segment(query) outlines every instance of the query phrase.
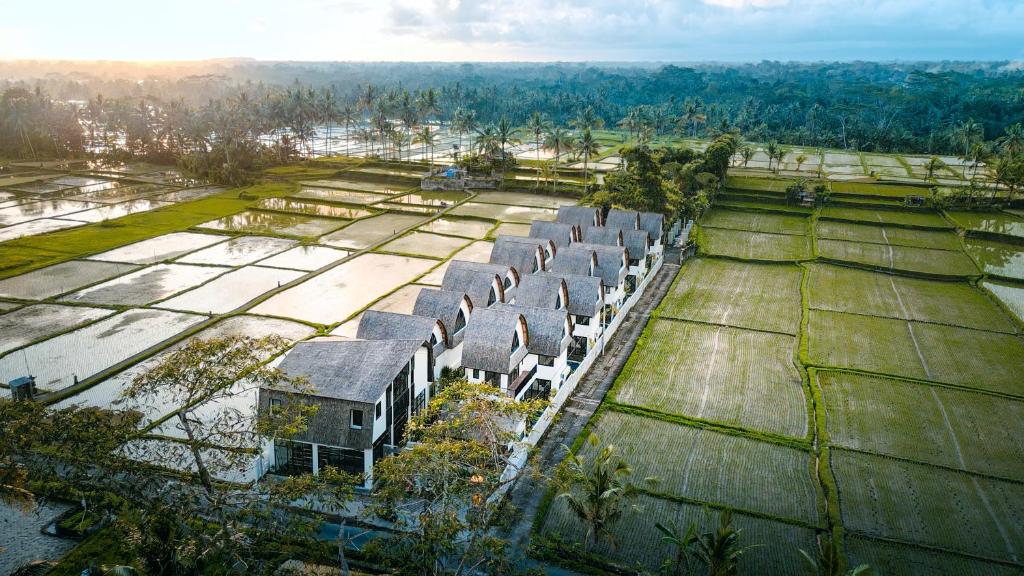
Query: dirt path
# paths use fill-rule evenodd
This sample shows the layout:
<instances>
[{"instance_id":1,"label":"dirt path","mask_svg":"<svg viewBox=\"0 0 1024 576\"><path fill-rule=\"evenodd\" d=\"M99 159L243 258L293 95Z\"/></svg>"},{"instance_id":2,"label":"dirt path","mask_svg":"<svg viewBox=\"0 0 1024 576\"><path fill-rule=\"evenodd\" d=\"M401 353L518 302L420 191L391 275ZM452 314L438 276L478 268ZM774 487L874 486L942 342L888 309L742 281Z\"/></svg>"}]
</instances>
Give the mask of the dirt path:
<instances>
[{"instance_id":1,"label":"dirt path","mask_svg":"<svg viewBox=\"0 0 1024 576\"><path fill-rule=\"evenodd\" d=\"M664 264L641 298L625 317L612 341L606 347L603 355L596 360L589 371L581 380L575 392L564 404L559 418L552 425L537 448L536 460L541 473L548 474L561 462L566 453L566 447L573 443L597 409L631 354L651 314L668 291L680 267L671 263L677 261L677 252L667 250ZM543 480L528 476L521 479L510 491L509 501L518 514L518 520L504 535L514 556L527 563L525 552L529 544L532 525L547 487ZM566 573L561 571L549 573Z\"/></svg>"}]
</instances>

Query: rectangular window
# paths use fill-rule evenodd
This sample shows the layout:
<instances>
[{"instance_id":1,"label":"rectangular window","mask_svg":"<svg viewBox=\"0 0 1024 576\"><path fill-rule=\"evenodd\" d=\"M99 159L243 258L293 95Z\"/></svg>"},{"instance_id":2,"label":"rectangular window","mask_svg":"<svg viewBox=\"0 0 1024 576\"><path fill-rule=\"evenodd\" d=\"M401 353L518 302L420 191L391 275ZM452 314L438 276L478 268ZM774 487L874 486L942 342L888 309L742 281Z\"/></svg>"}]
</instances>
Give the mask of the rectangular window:
<instances>
[{"instance_id":1,"label":"rectangular window","mask_svg":"<svg viewBox=\"0 0 1024 576\"><path fill-rule=\"evenodd\" d=\"M380 419L382 415L382 403L378 401L375 406L375 419Z\"/></svg>"},{"instance_id":2,"label":"rectangular window","mask_svg":"<svg viewBox=\"0 0 1024 576\"><path fill-rule=\"evenodd\" d=\"M355 475L361 475L365 473L364 464L364 453L359 450L355 450L336 447L332 447L320 445L318 448L318 466L322 469L328 466Z\"/></svg>"},{"instance_id":3,"label":"rectangular window","mask_svg":"<svg viewBox=\"0 0 1024 576\"><path fill-rule=\"evenodd\" d=\"M550 356L540 355L538 363L542 366L554 366L554 357Z\"/></svg>"},{"instance_id":4,"label":"rectangular window","mask_svg":"<svg viewBox=\"0 0 1024 576\"><path fill-rule=\"evenodd\" d=\"M353 429L361 429L363 425L363 411L361 410L352 409L350 412L350 427Z\"/></svg>"},{"instance_id":5,"label":"rectangular window","mask_svg":"<svg viewBox=\"0 0 1024 576\"><path fill-rule=\"evenodd\" d=\"M269 402L270 406L273 407L278 407L282 406L282 400L278 398L271 398Z\"/></svg>"}]
</instances>

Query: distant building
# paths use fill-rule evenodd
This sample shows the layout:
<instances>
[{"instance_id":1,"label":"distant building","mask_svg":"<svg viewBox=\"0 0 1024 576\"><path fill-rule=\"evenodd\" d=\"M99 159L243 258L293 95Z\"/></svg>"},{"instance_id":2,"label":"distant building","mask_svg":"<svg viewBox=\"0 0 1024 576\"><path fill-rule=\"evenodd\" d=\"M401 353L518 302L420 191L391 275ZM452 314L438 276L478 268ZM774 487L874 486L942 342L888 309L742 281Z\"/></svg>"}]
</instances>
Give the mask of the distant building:
<instances>
[{"instance_id":1,"label":"distant building","mask_svg":"<svg viewBox=\"0 0 1024 576\"><path fill-rule=\"evenodd\" d=\"M493 245L490 256L490 263L504 265L514 268L521 277L544 270L548 257L539 240L508 236L499 236Z\"/></svg>"},{"instance_id":2,"label":"distant building","mask_svg":"<svg viewBox=\"0 0 1024 576\"><path fill-rule=\"evenodd\" d=\"M561 206L558 210L555 222L573 225L582 228L589 226L600 226L602 222L600 209L592 207L580 206Z\"/></svg>"},{"instance_id":3,"label":"distant building","mask_svg":"<svg viewBox=\"0 0 1024 576\"><path fill-rule=\"evenodd\" d=\"M575 225L555 222L539 221L533 221L531 225L529 236L532 238L538 238L550 240L554 243L557 249L566 247L573 242L577 242L581 240L581 232L579 227Z\"/></svg>"}]
</instances>

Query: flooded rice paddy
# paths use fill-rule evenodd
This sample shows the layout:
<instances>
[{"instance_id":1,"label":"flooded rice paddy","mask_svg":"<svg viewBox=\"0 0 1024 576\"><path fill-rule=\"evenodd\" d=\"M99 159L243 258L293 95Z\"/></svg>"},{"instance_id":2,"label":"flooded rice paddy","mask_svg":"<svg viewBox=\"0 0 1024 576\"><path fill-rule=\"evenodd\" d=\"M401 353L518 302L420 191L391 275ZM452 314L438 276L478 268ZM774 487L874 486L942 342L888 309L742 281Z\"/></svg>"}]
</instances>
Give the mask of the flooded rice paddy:
<instances>
[{"instance_id":1,"label":"flooded rice paddy","mask_svg":"<svg viewBox=\"0 0 1024 576\"><path fill-rule=\"evenodd\" d=\"M385 293L409 282L434 266L437 261L400 256L377 254L363 254L281 293L274 296L252 309L252 313L288 318L293 318L323 324L332 324L346 319Z\"/></svg>"},{"instance_id":2,"label":"flooded rice paddy","mask_svg":"<svg viewBox=\"0 0 1024 576\"><path fill-rule=\"evenodd\" d=\"M959 225L969 230L974 230L996 234L1020 237L1024 238L1024 219L1011 214L987 212L963 212L957 211L948 213Z\"/></svg>"},{"instance_id":3,"label":"flooded rice paddy","mask_svg":"<svg viewBox=\"0 0 1024 576\"><path fill-rule=\"evenodd\" d=\"M172 205L167 202L161 202L145 199L139 199L111 205L107 205L72 214L73 218L93 223L118 218L132 214L144 212Z\"/></svg>"},{"instance_id":4,"label":"flooded rice paddy","mask_svg":"<svg viewBox=\"0 0 1024 576\"><path fill-rule=\"evenodd\" d=\"M451 260L462 260L485 263L489 261L491 252L494 245L493 242L483 241L478 241L473 243L451 256Z\"/></svg>"},{"instance_id":5,"label":"flooded rice paddy","mask_svg":"<svg viewBox=\"0 0 1024 576\"><path fill-rule=\"evenodd\" d=\"M408 186L381 183L359 180L335 179L328 180L318 180L302 182L304 186L320 187L355 191L370 192L380 194L393 195L404 191L408 191L412 186L418 186L419 182L410 179Z\"/></svg>"},{"instance_id":6,"label":"flooded rice paddy","mask_svg":"<svg viewBox=\"0 0 1024 576\"><path fill-rule=\"evenodd\" d=\"M1019 320L1024 321L1024 287L1000 282L988 281L981 284L998 298L1004 306L1013 312Z\"/></svg>"},{"instance_id":7,"label":"flooded rice paddy","mask_svg":"<svg viewBox=\"0 0 1024 576\"><path fill-rule=\"evenodd\" d=\"M204 283L228 271L227 267L204 266L181 264L157 264L73 293L61 298L65 301L72 302L113 305L145 305L161 300Z\"/></svg>"},{"instance_id":8,"label":"flooded rice paddy","mask_svg":"<svg viewBox=\"0 0 1024 576\"><path fill-rule=\"evenodd\" d=\"M0 379L7 381L28 374L35 375L39 389L53 391L72 385L76 377L80 380L87 378L131 357L154 345L181 332L203 320L203 316L158 310L138 309L120 313L82 328L51 338L0 358Z\"/></svg>"},{"instance_id":9,"label":"flooded rice paddy","mask_svg":"<svg viewBox=\"0 0 1024 576\"><path fill-rule=\"evenodd\" d=\"M0 209L0 225L7 226L38 219L66 216L100 206L94 203L68 200L46 200L27 203Z\"/></svg>"},{"instance_id":10,"label":"flooded rice paddy","mask_svg":"<svg viewBox=\"0 0 1024 576\"><path fill-rule=\"evenodd\" d=\"M345 219L354 219L364 217L374 213L366 209L305 201L288 198L268 198L260 201L257 206L261 209L316 216Z\"/></svg>"},{"instance_id":11,"label":"flooded rice paddy","mask_svg":"<svg viewBox=\"0 0 1024 576\"><path fill-rule=\"evenodd\" d=\"M204 264L228 266L240 266L250 264L286 250L296 245L298 241L271 237L251 236L234 238L179 258L176 262L191 264Z\"/></svg>"},{"instance_id":12,"label":"flooded rice paddy","mask_svg":"<svg viewBox=\"0 0 1024 576\"><path fill-rule=\"evenodd\" d=\"M414 231L379 247L378 251L444 258L468 244L471 240Z\"/></svg>"},{"instance_id":13,"label":"flooded rice paddy","mask_svg":"<svg viewBox=\"0 0 1024 576\"><path fill-rule=\"evenodd\" d=\"M502 235L529 236L531 226L528 224L512 223L504 222L499 224L492 234L495 237Z\"/></svg>"},{"instance_id":14,"label":"flooded rice paddy","mask_svg":"<svg viewBox=\"0 0 1024 576\"><path fill-rule=\"evenodd\" d=\"M62 219L41 219L22 223L11 226L0 228L0 242L4 242L9 240L51 232L86 225L87 222Z\"/></svg>"},{"instance_id":15,"label":"flooded rice paddy","mask_svg":"<svg viewBox=\"0 0 1024 576\"><path fill-rule=\"evenodd\" d=\"M401 214L384 214L357 221L343 229L322 237L319 242L332 246L350 249L363 249L401 232L423 221L425 218L420 216Z\"/></svg>"},{"instance_id":16,"label":"flooded rice paddy","mask_svg":"<svg viewBox=\"0 0 1024 576\"><path fill-rule=\"evenodd\" d=\"M577 200L573 198L560 196L550 196L525 192L499 191L484 191L477 194L472 201L482 203L500 204L529 207L550 208L556 209L561 206L577 204Z\"/></svg>"},{"instance_id":17,"label":"flooded rice paddy","mask_svg":"<svg viewBox=\"0 0 1024 576\"><path fill-rule=\"evenodd\" d=\"M306 245L293 248L258 263L262 266L266 266L305 271L313 271L349 256L349 251L321 246L311 246Z\"/></svg>"},{"instance_id":18,"label":"flooded rice paddy","mask_svg":"<svg viewBox=\"0 0 1024 576\"><path fill-rule=\"evenodd\" d=\"M53 304L38 304L24 307L20 309L0 315L0 354L92 321L114 314L115 310L80 306L64 306Z\"/></svg>"},{"instance_id":19,"label":"flooded rice paddy","mask_svg":"<svg viewBox=\"0 0 1024 576\"><path fill-rule=\"evenodd\" d=\"M392 199L390 202L397 204L407 204L433 206L440 207L454 204L468 198L469 194L464 192L456 191L422 191L403 195Z\"/></svg>"},{"instance_id":20,"label":"flooded rice paddy","mask_svg":"<svg viewBox=\"0 0 1024 576\"><path fill-rule=\"evenodd\" d=\"M1024 280L1024 253L1019 246L974 238L966 238L965 243L966 251L986 273L1016 280Z\"/></svg>"},{"instance_id":21,"label":"flooded rice paddy","mask_svg":"<svg viewBox=\"0 0 1024 576\"><path fill-rule=\"evenodd\" d=\"M490 221L441 217L431 221L419 227L418 230L426 232L457 236L474 239L483 239L494 226L494 222Z\"/></svg>"},{"instance_id":22,"label":"flooded rice paddy","mask_svg":"<svg viewBox=\"0 0 1024 576\"><path fill-rule=\"evenodd\" d=\"M534 220L542 220L553 221L557 214L556 210L543 208L480 203L476 202L468 202L452 210L450 214L458 216L467 216L485 218L493 220L525 223L529 223Z\"/></svg>"},{"instance_id":23,"label":"flooded rice paddy","mask_svg":"<svg viewBox=\"0 0 1024 576\"><path fill-rule=\"evenodd\" d=\"M388 195L369 192L316 187L305 187L294 195L297 198L363 205L384 201L389 199Z\"/></svg>"},{"instance_id":24,"label":"flooded rice paddy","mask_svg":"<svg viewBox=\"0 0 1024 576\"><path fill-rule=\"evenodd\" d=\"M90 260L144 264L154 263L173 258L225 241L228 237L209 234L203 234L184 232L177 232L134 243L93 256L89 257Z\"/></svg>"},{"instance_id":25,"label":"flooded rice paddy","mask_svg":"<svg viewBox=\"0 0 1024 576\"><path fill-rule=\"evenodd\" d=\"M243 212L201 224L198 227L216 230L260 234L278 234L299 237L317 237L337 229L346 224L344 220L322 218L310 216L248 210Z\"/></svg>"},{"instance_id":26,"label":"flooded rice paddy","mask_svg":"<svg viewBox=\"0 0 1024 576\"><path fill-rule=\"evenodd\" d=\"M127 264L80 260L61 263L0 281L0 296L28 300L40 300L76 290L82 287L99 282L137 270L140 266Z\"/></svg>"},{"instance_id":27,"label":"flooded rice paddy","mask_svg":"<svg viewBox=\"0 0 1024 576\"><path fill-rule=\"evenodd\" d=\"M256 266L246 266L217 278L207 283L158 304L162 308L212 314L223 314L238 308L253 299L280 286L303 276L306 272Z\"/></svg>"}]
</instances>

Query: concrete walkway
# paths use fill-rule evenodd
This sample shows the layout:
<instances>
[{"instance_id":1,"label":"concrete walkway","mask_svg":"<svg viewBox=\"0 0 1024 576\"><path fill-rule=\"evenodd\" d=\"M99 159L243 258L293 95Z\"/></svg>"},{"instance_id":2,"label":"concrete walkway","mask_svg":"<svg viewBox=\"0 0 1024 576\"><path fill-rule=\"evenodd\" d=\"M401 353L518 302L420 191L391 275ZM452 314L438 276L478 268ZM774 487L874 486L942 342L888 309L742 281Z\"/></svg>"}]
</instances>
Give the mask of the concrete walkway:
<instances>
[{"instance_id":1,"label":"concrete walkway","mask_svg":"<svg viewBox=\"0 0 1024 576\"><path fill-rule=\"evenodd\" d=\"M678 250L666 251L664 264L641 298L627 314L604 354L595 362L561 410L560 417L551 427L541 441L535 458L542 474L549 474L566 456L566 447L572 444L597 409L633 351L650 315L667 293L680 267L678 263ZM529 543L532 525L547 487L544 481L528 475L518 481L509 494L509 501L520 517L504 536L507 540L512 554L524 556ZM543 566L551 574L570 574L565 570Z\"/></svg>"}]
</instances>

